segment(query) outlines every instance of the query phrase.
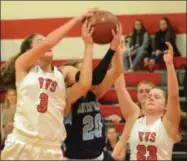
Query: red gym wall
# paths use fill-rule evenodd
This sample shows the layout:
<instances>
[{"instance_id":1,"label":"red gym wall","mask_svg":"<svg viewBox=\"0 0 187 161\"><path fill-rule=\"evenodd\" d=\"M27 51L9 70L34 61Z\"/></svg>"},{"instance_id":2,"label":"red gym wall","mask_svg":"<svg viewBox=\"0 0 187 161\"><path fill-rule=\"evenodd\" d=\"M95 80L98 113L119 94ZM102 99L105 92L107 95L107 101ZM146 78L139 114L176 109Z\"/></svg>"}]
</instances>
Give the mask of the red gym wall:
<instances>
[{"instance_id":1,"label":"red gym wall","mask_svg":"<svg viewBox=\"0 0 187 161\"><path fill-rule=\"evenodd\" d=\"M117 1L119 2L111 1L98 1L80 2L74 1L66 2L68 1L57 2L43 1L38 2L34 1L33 2L25 1L9 2L4 1L1 2L2 8L1 14L2 18L1 23L1 38L2 42L1 51L1 57L2 61L6 61L9 57L19 52L19 48L22 40L30 34L38 32L45 35L60 25L68 21L72 17L78 15L83 11L90 7L97 6L101 9L108 10L117 15L119 19L123 24L124 34L131 32L132 27L132 23L135 19L139 19L143 20L147 29L150 34L154 34L157 30L160 18L164 17L168 17L176 30L177 34L177 43L181 52L183 56L186 56L186 1L130 1ZM83 54L83 44L80 37L80 25L77 25L66 37L61 43L54 48L54 59L58 60L61 59L73 59L82 58ZM108 46L109 45L100 46L96 45L94 52L94 58L101 58L104 54Z\"/></svg>"}]
</instances>

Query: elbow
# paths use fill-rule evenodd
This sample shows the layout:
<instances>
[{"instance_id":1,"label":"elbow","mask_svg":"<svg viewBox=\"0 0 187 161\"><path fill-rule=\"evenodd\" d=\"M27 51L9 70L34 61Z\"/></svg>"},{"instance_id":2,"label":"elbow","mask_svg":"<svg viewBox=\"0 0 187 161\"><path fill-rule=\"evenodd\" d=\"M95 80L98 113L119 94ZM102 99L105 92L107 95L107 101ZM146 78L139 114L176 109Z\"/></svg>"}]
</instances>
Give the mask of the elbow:
<instances>
[{"instance_id":1,"label":"elbow","mask_svg":"<svg viewBox=\"0 0 187 161\"><path fill-rule=\"evenodd\" d=\"M80 81L80 90L84 93L88 92L91 88L91 81L90 83L86 82L88 83L81 83Z\"/></svg>"},{"instance_id":2,"label":"elbow","mask_svg":"<svg viewBox=\"0 0 187 161\"><path fill-rule=\"evenodd\" d=\"M79 84L81 88L83 91L87 91L91 89L92 83L92 79L90 78L89 80L89 76L86 78L80 79Z\"/></svg>"}]
</instances>

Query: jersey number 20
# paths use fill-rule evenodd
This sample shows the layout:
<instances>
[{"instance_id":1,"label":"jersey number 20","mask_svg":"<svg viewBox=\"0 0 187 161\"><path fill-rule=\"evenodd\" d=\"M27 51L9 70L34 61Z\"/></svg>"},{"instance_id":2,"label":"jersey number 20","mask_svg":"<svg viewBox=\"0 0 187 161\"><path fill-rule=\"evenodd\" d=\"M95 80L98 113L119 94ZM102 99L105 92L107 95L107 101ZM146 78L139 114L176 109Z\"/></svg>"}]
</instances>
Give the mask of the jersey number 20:
<instances>
[{"instance_id":1,"label":"jersey number 20","mask_svg":"<svg viewBox=\"0 0 187 161\"><path fill-rule=\"evenodd\" d=\"M86 141L94 139L95 136L97 138L102 137L102 128L103 126L101 120L101 116L100 114L96 114L98 115L94 115L96 116L94 117L90 115L84 117L83 122L84 125L83 130L83 140Z\"/></svg>"},{"instance_id":2,"label":"jersey number 20","mask_svg":"<svg viewBox=\"0 0 187 161\"><path fill-rule=\"evenodd\" d=\"M48 95L44 93L41 93L39 99L40 99L40 103L37 107L38 112L43 113L45 113L47 111L48 101Z\"/></svg>"}]
</instances>

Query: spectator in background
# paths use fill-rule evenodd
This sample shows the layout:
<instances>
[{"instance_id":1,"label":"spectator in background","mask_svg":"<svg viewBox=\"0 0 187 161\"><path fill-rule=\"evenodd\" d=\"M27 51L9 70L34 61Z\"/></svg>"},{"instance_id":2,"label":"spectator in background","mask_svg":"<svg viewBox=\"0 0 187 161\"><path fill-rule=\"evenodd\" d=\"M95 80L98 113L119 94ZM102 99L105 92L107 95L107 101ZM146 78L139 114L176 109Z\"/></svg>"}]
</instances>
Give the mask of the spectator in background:
<instances>
[{"instance_id":1,"label":"spectator in background","mask_svg":"<svg viewBox=\"0 0 187 161\"><path fill-rule=\"evenodd\" d=\"M165 42L170 42L173 47L174 52L174 56L181 56L179 50L177 49L176 42L176 34L169 21L167 18L162 18L160 21L160 27L158 32L156 33L154 41L154 51L152 53L150 61L148 60L150 59L146 58L144 60L144 66L146 66L148 65L151 72L153 70L155 63L164 63L163 58L164 51L168 50L168 48Z\"/></svg>"},{"instance_id":2,"label":"spectator in background","mask_svg":"<svg viewBox=\"0 0 187 161\"><path fill-rule=\"evenodd\" d=\"M106 135L107 140L106 138L106 146L105 151L106 149L109 153L113 153L112 152L119 139L119 137L115 128L116 127L108 127ZM119 155L117 160L124 160L125 158L125 151L123 155Z\"/></svg>"},{"instance_id":3,"label":"spectator in background","mask_svg":"<svg viewBox=\"0 0 187 161\"><path fill-rule=\"evenodd\" d=\"M5 103L4 106L2 119L3 123L4 131L4 136L6 140L7 135L8 135L12 132L14 124L14 116L16 111L16 107L17 97L16 90L14 89L8 89L6 95Z\"/></svg>"},{"instance_id":4,"label":"spectator in background","mask_svg":"<svg viewBox=\"0 0 187 161\"><path fill-rule=\"evenodd\" d=\"M106 138L106 150L110 152L112 152L119 139L119 138L116 131L115 127L108 127L106 135L107 140Z\"/></svg>"},{"instance_id":5,"label":"spectator in background","mask_svg":"<svg viewBox=\"0 0 187 161\"><path fill-rule=\"evenodd\" d=\"M134 26L133 31L130 35L131 39L131 41L129 44L129 48L127 45L127 49L124 55L123 62L124 60L124 70L127 71L132 71L136 69L136 68L140 63L143 58L149 53L151 48L150 47L150 41L149 36L146 30L142 21L140 20L135 20L134 22ZM132 65L130 61L131 57L133 57L134 58L132 62Z\"/></svg>"}]
</instances>

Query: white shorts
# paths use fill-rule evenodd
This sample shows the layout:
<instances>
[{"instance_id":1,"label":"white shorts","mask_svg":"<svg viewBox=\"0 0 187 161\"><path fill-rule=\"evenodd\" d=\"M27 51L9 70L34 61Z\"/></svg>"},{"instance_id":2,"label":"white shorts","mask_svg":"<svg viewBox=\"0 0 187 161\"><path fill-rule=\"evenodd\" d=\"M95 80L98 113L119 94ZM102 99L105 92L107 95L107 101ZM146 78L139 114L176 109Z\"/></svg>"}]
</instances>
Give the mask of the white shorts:
<instances>
[{"instance_id":1,"label":"white shorts","mask_svg":"<svg viewBox=\"0 0 187 161\"><path fill-rule=\"evenodd\" d=\"M40 141L33 143L31 139L29 141L28 137L26 137L22 136L17 133L12 133L14 134L10 134L5 142L5 146L1 154L1 160L63 160L63 154L61 148L61 144L53 144L55 143L49 144L43 143Z\"/></svg>"}]
</instances>

